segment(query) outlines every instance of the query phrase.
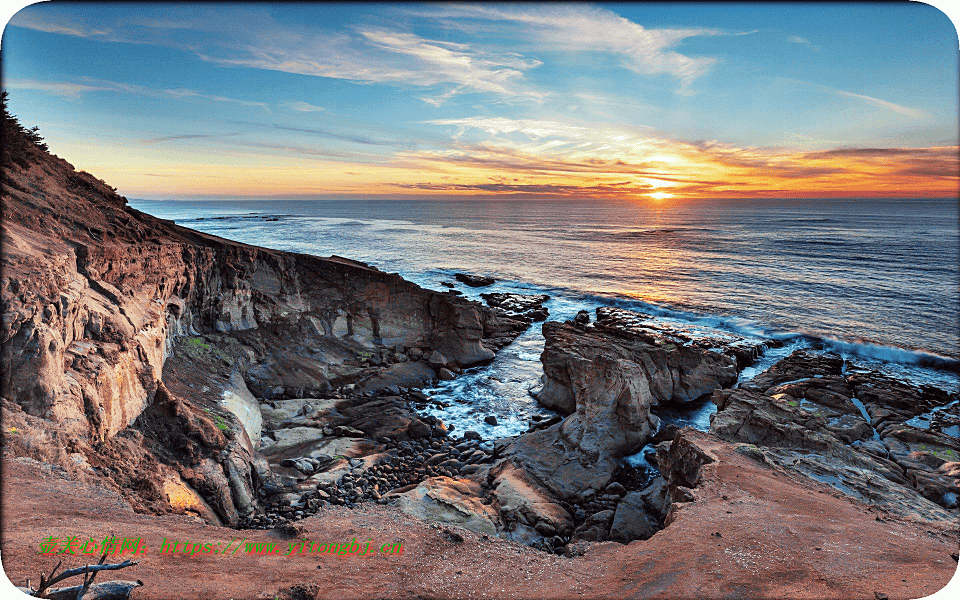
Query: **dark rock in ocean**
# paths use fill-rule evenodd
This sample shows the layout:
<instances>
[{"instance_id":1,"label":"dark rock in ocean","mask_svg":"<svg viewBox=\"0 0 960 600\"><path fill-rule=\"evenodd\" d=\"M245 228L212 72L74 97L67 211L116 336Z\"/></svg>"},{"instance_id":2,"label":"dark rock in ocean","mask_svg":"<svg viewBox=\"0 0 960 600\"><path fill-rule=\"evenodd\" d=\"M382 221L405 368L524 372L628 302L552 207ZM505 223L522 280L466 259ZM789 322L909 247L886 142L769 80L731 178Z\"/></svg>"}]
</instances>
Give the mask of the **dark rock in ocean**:
<instances>
[{"instance_id":1,"label":"dark rock in ocean","mask_svg":"<svg viewBox=\"0 0 960 600\"><path fill-rule=\"evenodd\" d=\"M588 517L584 523L575 529L572 536L572 541L591 541L595 542L606 541L609 537L610 525L615 515L615 510L605 510L593 514Z\"/></svg>"},{"instance_id":2,"label":"dark rock in ocean","mask_svg":"<svg viewBox=\"0 0 960 600\"><path fill-rule=\"evenodd\" d=\"M473 287L483 287L491 285L497 281L493 278L489 277L472 275L460 273L456 273L455 276L456 280L466 284L467 285Z\"/></svg>"},{"instance_id":3,"label":"dark rock in ocean","mask_svg":"<svg viewBox=\"0 0 960 600\"><path fill-rule=\"evenodd\" d=\"M431 367L438 369L445 367L453 363L444 355L437 351L433 351L427 360Z\"/></svg>"},{"instance_id":4,"label":"dark rock in ocean","mask_svg":"<svg viewBox=\"0 0 960 600\"><path fill-rule=\"evenodd\" d=\"M489 306L499 309L507 316L528 321L544 321L549 315L548 310L542 305L551 298L547 295L537 294L528 295L524 294L502 293L486 293L480 295Z\"/></svg>"},{"instance_id":5,"label":"dark rock in ocean","mask_svg":"<svg viewBox=\"0 0 960 600\"><path fill-rule=\"evenodd\" d=\"M590 315L588 311L584 310L580 310L574 318L573 322L578 325L586 325L590 323Z\"/></svg>"},{"instance_id":6,"label":"dark rock in ocean","mask_svg":"<svg viewBox=\"0 0 960 600\"><path fill-rule=\"evenodd\" d=\"M613 330L645 337L652 343L681 345L702 350L711 350L721 352L734 358L738 371L748 366L769 347L781 347L783 342L776 340L751 341L739 336L714 329L707 329L694 325L684 325L664 322L644 313L613 307L597 307L597 320L594 327L608 331Z\"/></svg>"},{"instance_id":7,"label":"dark rock in ocean","mask_svg":"<svg viewBox=\"0 0 960 600\"><path fill-rule=\"evenodd\" d=\"M614 494L618 496L622 496L626 493L626 489L621 483L613 482L606 487L604 491L608 494Z\"/></svg>"},{"instance_id":8,"label":"dark rock in ocean","mask_svg":"<svg viewBox=\"0 0 960 600\"><path fill-rule=\"evenodd\" d=\"M430 437L432 431L430 426L419 420L416 419L411 421L408 427L409 436L415 439Z\"/></svg>"},{"instance_id":9,"label":"dark rock in ocean","mask_svg":"<svg viewBox=\"0 0 960 600\"><path fill-rule=\"evenodd\" d=\"M489 415L484 418L484 422L490 425L494 426L498 425L498 421L494 415Z\"/></svg>"}]
</instances>

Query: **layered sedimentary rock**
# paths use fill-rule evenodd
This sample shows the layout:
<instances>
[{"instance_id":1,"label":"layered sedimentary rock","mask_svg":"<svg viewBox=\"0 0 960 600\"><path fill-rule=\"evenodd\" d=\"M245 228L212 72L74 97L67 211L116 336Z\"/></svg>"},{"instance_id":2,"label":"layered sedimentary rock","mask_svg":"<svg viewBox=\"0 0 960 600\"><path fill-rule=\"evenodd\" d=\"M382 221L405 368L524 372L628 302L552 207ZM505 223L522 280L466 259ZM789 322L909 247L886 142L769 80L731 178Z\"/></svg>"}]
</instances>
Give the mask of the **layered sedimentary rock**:
<instances>
[{"instance_id":1,"label":"layered sedimentary rock","mask_svg":"<svg viewBox=\"0 0 960 600\"><path fill-rule=\"evenodd\" d=\"M720 387L732 385L737 379L737 359L720 343L707 347L689 342L647 324L639 325L633 321L643 315L624 310L602 307L597 309L597 322L585 326L573 322L544 324L545 347L541 358L544 368L544 388L537 398L541 404L564 414L574 413L581 402L588 401L604 386L631 387L630 394L653 403L692 401ZM619 377L624 383L613 383Z\"/></svg>"},{"instance_id":2,"label":"layered sedimentary rock","mask_svg":"<svg viewBox=\"0 0 960 600\"><path fill-rule=\"evenodd\" d=\"M543 325L545 347L541 357L544 369L544 386L538 398L541 404L568 415L561 423L498 444L498 456L510 461L557 497L572 497L587 490L601 490L608 484L620 458L638 450L656 432L658 420L650 411L651 406L667 402L687 402L734 383L737 377L737 359L719 347L703 347L647 327L639 327L627 318L637 314L617 309L598 309L596 323L586 324L584 319L572 322L548 322Z\"/></svg>"},{"instance_id":3,"label":"layered sedimentary rock","mask_svg":"<svg viewBox=\"0 0 960 600\"><path fill-rule=\"evenodd\" d=\"M936 521L954 519L960 483L960 440L933 427L927 430L909 425L907 421L955 402L957 398L939 390L912 387L879 374L850 367L839 356L821 356L799 350L736 390L718 390L712 398L718 407L710 431L728 441L741 443L741 450L759 460L779 464L830 485L846 495L898 515Z\"/></svg>"},{"instance_id":4,"label":"layered sedimentary rock","mask_svg":"<svg viewBox=\"0 0 960 600\"><path fill-rule=\"evenodd\" d=\"M214 362L229 361L237 377L224 376L210 405L198 400L211 386L201 384L172 411L196 426L237 437L234 451L218 436L202 436L185 453L191 460L212 461L196 484L224 491L224 480L232 483L234 505L245 505L257 477L250 458L260 435L248 383L257 395L295 396L317 395L371 378L411 347L444 354L450 369L480 363L495 356L483 340L508 338L515 326L481 305L428 290L364 264L337 257L324 258L263 249L198 233L134 210L109 185L26 142L17 157L4 155L2 299L2 393L29 414L54 421L60 431L86 443L105 443L135 422L152 406L169 404L159 382L176 340L188 337L194 346L181 346L182 355ZM4 115L4 135L19 135L9 115ZM221 518L236 521L228 502L222 501Z\"/></svg>"}]
</instances>

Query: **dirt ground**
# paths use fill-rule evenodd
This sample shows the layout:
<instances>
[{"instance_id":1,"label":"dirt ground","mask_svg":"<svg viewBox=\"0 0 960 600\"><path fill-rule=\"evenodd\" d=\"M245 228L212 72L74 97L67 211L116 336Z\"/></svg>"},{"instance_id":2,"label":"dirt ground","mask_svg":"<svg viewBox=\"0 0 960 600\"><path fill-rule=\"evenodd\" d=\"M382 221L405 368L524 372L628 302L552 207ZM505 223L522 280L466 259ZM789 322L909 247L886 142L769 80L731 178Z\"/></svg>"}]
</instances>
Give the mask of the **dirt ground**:
<instances>
[{"instance_id":1,"label":"dirt ground","mask_svg":"<svg viewBox=\"0 0 960 600\"><path fill-rule=\"evenodd\" d=\"M112 578L144 581L133 598L452 598L909 598L921 598L942 589L957 570L958 537L956 527L901 520L838 496L829 488L755 462L706 435L697 442L719 460L704 467L704 482L695 491L696 501L684 505L673 523L650 539L625 545L609 542L591 545L584 556L571 559L543 553L520 545L453 527L419 521L390 506L371 504L358 509L326 508L319 515L297 522L300 532L237 530L213 527L185 515L136 514L121 497L109 489L68 480L60 469L26 458L4 459L2 557L4 573L16 585L38 581L40 572L50 570L62 557L66 568L94 562L77 555L41 556L40 543L49 538L141 538L147 548L138 565L114 573ZM351 543L355 537L359 545L379 549L369 556L290 553L291 544L303 544ZM190 556L159 553L163 540L210 544L212 554ZM252 556L246 553L246 542L280 544L280 554ZM380 553L379 548L399 543L403 553Z\"/></svg>"}]
</instances>

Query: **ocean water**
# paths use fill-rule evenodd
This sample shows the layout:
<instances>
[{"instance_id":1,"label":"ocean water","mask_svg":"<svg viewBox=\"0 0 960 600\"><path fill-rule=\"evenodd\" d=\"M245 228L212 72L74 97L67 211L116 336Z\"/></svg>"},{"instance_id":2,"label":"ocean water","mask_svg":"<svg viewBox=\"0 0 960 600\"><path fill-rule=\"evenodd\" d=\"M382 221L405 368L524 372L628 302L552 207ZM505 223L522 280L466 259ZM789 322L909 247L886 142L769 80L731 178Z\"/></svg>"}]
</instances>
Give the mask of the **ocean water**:
<instances>
[{"instance_id":1,"label":"ocean water","mask_svg":"<svg viewBox=\"0 0 960 600\"><path fill-rule=\"evenodd\" d=\"M798 348L837 352L855 362L913 382L957 391L960 366L958 319L960 309L960 239L957 200L914 199L758 200L702 200L658 205L595 201L428 200L419 201L273 200L215 202L130 200L134 208L197 230L245 243L321 256L338 255L359 260L437 291L458 271L495 277L499 282L488 288L456 287L471 299L489 291L549 294L550 321L570 319L580 310L610 305L646 312L681 324L731 332L750 338L778 338L786 346L770 350L740 378L749 378ZM544 343L537 323L488 365L428 391L451 405L431 412L457 428L479 430L487 439L525 432L531 414L549 414L529 396L542 374L538 358ZM676 413L662 409L669 420L706 428L713 405L707 403ZM498 417L497 427L482 423L488 413Z\"/></svg>"}]
</instances>

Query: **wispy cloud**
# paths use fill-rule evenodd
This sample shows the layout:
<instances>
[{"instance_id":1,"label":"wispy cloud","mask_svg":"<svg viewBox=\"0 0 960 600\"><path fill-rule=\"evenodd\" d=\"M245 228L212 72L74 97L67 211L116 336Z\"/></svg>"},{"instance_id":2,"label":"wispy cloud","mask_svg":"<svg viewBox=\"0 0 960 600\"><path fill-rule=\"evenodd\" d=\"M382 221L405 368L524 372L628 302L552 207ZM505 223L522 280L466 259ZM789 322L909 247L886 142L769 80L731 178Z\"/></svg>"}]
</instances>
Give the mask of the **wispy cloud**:
<instances>
[{"instance_id":1,"label":"wispy cloud","mask_svg":"<svg viewBox=\"0 0 960 600\"><path fill-rule=\"evenodd\" d=\"M821 49L819 47L811 43L808 39L798 36L794 35L789 37L788 40L791 43L802 45L809 47L812 51L818 51Z\"/></svg>"},{"instance_id":2,"label":"wispy cloud","mask_svg":"<svg viewBox=\"0 0 960 600\"><path fill-rule=\"evenodd\" d=\"M813 88L838 96L858 99L878 107L893 111L916 119L927 118L928 114L920 110L907 107L877 98L836 89L824 85L806 82L789 78L779 78L780 80Z\"/></svg>"},{"instance_id":3,"label":"wispy cloud","mask_svg":"<svg viewBox=\"0 0 960 600\"><path fill-rule=\"evenodd\" d=\"M687 56L672 49L689 37L717 35L722 34L721 30L705 28L672 28L656 29L646 28L604 8L575 4L550 4L545 6L459 5L445 5L430 13L414 8L416 14L436 18L445 17L455 24L457 19L467 19L511 23L521 27L525 38L535 40L540 47L580 52L585 51L602 51L623 57L622 66L639 74L648 75L667 74L679 80L683 91L698 77L704 74L716 62L716 58Z\"/></svg>"},{"instance_id":4,"label":"wispy cloud","mask_svg":"<svg viewBox=\"0 0 960 600\"><path fill-rule=\"evenodd\" d=\"M149 139L142 140L142 143L147 144L152 144L170 141L205 139L215 139L238 135L235 133L228 133L226 134L186 134L165 136Z\"/></svg>"},{"instance_id":5,"label":"wispy cloud","mask_svg":"<svg viewBox=\"0 0 960 600\"><path fill-rule=\"evenodd\" d=\"M10 24L16 26L49 33L54 33L86 38L101 38L108 39L113 38L112 30L108 27L91 25L78 22L74 19L45 11L41 13L29 11L20 11L11 19ZM39 14L43 14L43 18L40 18Z\"/></svg>"},{"instance_id":6,"label":"wispy cloud","mask_svg":"<svg viewBox=\"0 0 960 600\"><path fill-rule=\"evenodd\" d=\"M241 49L195 52L204 60L225 65L257 68L368 83L386 83L401 86L425 87L452 86L439 95L426 97L425 101L438 106L457 93L470 92L495 94L505 98L541 102L547 94L536 90L524 82L524 71L541 65L539 61L522 57L514 53L498 53L473 48L469 45L431 40L412 33L370 28L359 30L356 36L341 34L290 32L285 33L282 26L273 23L274 30L265 39L251 42Z\"/></svg>"},{"instance_id":7,"label":"wispy cloud","mask_svg":"<svg viewBox=\"0 0 960 600\"><path fill-rule=\"evenodd\" d=\"M293 110L300 112L321 112L326 110L325 108L318 106L313 105L303 101L291 101L284 104Z\"/></svg>"},{"instance_id":8,"label":"wispy cloud","mask_svg":"<svg viewBox=\"0 0 960 600\"><path fill-rule=\"evenodd\" d=\"M93 26L78 17L47 10L45 19L34 16L15 20L14 25L82 37L166 46L191 52L203 60L223 65L264 69L354 81L441 89L420 98L437 107L457 95L469 92L494 94L509 101L542 102L548 94L528 83L523 75L543 64L536 55L540 50L599 51L619 56L623 67L641 75L670 75L680 82L679 92L688 94L690 84L717 61L712 57L684 55L675 48L689 37L722 34L720 30L705 28L646 28L604 8L586 5L447 5L425 8L393 8L399 12L420 17L425 25L451 25L478 36L458 43L430 38L399 26L360 27L334 32L280 23L264 9L248 7L233 9L226 15L202 6L183 9L188 14L173 18L161 14ZM519 28L519 38L526 54L500 49L494 32L505 27ZM203 33L202 41L184 34L190 31ZM305 103L290 107L296 110L310 110ZM470 26L466 21L483 23L479 29Z\"/></svg>"},{"instance_id":9,"label":"wispy cloud","mask_svg":"<svg viewBox=\"0 0 960 600\"><path fill-rule=\"evenodd\" d=\"M168 97L175 98L193 98L217 102L223 102L258 108L270 113L270 107L266 103L232 98L219 95L201 93L195 90L185 89L158 89L145 86L86 77L81 77L82 82L42 82L33 80L19 79L6 82L5 87L12 89L33 89L77 100L81 94L97 92L108 92L125 93L154 98Z\"/></svg>"},{"instance_id":10,"label":"wispy cloud","mask_svg":"<svg viewBox=\"0 0 960 600\"><path fill-rule=\"evenodd\" d=\"M869 103L879 107L891 110L898 113L918 119L927 115L922 111L906 107L890 102L860 94L827 88L824 88L837 95L861 99Z\"/></svg>"},{"instance_id":11,"label":"wispy cloud","mask_svg":"<svg viewBox=\"0 0 960 600\"><path fill-rule=\"evenodd\" d=\"M8 89L25 89L36 90L63 97L73 99L78 99L81 94L98 91L116 91L116 88L109 86L104 86L66 82L41 82L33 80L18 79L5 82L4 87Z\"/></svg>"}]
</instances>

